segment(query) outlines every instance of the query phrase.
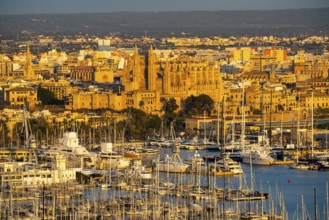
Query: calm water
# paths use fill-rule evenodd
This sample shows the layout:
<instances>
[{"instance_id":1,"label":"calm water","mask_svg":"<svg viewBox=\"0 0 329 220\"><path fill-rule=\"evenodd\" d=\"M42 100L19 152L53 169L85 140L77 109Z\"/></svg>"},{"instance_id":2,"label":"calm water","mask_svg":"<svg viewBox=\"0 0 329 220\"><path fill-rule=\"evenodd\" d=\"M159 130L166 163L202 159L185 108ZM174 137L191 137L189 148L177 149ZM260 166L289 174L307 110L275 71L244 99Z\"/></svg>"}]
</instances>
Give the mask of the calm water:
<instances>
[{"instance_id":1,"label":"calm water","mask_svg":"<svg viewBox=\"0 0 329 220\"><path fill-rule=\"evenodd\" d=\"M302 196L303 196L309 219L314 219L314 189L316 189L316 194L319 219L325 219L326 197L326 185L329 180L329 171L321 171L301 170L289 169L288 166L252 166L252 174L254 181L254 189L260 191L269 192L271 200L266 200L263 204L265 206L264 210L266 211L270 201L277 214L281 214L280 202L283 194L283 198L286 212L287 210L290 219L296 219L297 205L299 219L301 219L301 212ZM241 164L245 175L226 177L216 177L216 185L219 187L223 187L225 180L225 187L238 188L241 183L250 187L251 170L249 165ZM179 177L181 183L191 183L191 179L195 178L196 180L195 174L184 174ZM183 160L194 155L194 151L181 150L180 155ZM202 176L200 179L201 185L213 184L213 179ZM161 148L160 158L163 158L165 154L171 154L171 149L167 148ZM198 152L201 156L210 155L217 155L219 152L199 151ZM98 188L96 193L98 193L103 196L108 197L112 192L104 193L104 191ZM252 202L252 208L256 208L260 211L261 202ZM177 174L170 174L169 177L171 182L177 181ZM168 177L168 173L161 173L160 175L164 180ZM248 211L248 204L244 204L244 211Z\"/></svg>"},{"instance_id":2,"label":"calm water","mask_svg":"<svg viewBox=\"0 0 329 220\"><path fill-rule=\"evenodd\" d=\"M317 205L318 209L319 219L325 219L325 215L324 215L326 203L326 184L329 180L329 171L321 171L301 170L291 169L287 166L252 166L252 170L255 189L261 191L270 192L273 199L273 203L279 209L280 194L283 194L285 208L289 215L289 219L296 218L297 203L298 204L299 216L300 218L301 214L302 195L303 195L306 208L311 219L314 219L314 215L315 211L314 206L314 189L316 189ZM251 170L249 165L242 164L244 172L243 177L234 176L234 177L225 177L225 184L230 183L230 186L235 187L239 186L241 179L250 187L250 177ZM195 151L180 150L180 155L182 159L193 156ZM219 152L199 151L198 152L201 156L210 155L217 155ZM224 177L217 177L216 181L218 186L223 186L224 182ZM162 155L171 152L171 149L163 149ZM207 178L203 177L202 182L205 183Z\"/></svg>"}]
</instances>

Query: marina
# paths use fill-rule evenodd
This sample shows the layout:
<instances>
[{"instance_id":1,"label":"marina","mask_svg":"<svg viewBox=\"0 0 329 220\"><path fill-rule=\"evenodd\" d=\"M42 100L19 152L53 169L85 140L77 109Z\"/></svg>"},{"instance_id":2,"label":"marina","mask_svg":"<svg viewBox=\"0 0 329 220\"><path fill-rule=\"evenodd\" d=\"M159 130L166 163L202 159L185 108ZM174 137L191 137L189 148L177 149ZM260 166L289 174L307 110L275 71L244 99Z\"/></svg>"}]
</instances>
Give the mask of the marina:
<instances>
[{"instance_id":1,"label":"marina","mask_svg":"<svg viewBox=\"0 0 329 220\"><path fill-rule=\"evenodd\" d=\"M243 171L234 175L224 170L220 176L208 169L204 170L199 169L201 158L207 158L217 156L220 152L201 150L197 152L186 150L174 151L170 148L160 148L156 158L164 158L165 163L163 170L151 164L159 159L145 157L140 160L130 160L130 165L126 167L110 166L111 170L84 169L76 170L77 174L76 181L54 183L50 184L40 183L36 185L23 181L24 185L11 184L14 180L4 185L4 175L2 175L1 198L1 217L6 216L23 219L52 219L56 216L65 219L75 218L79 219L88 218L116 219L120 218L135 219L161 218L188 219L258 219L297 219L296 215L309 217L314 220L315 212L319 219L326 219L328 203L328 172L322 171L291 169L287 166L272 166L254 165L249 163L240 165ZM197 161L195 169L184 165L184 170L176 170L166 169L170 161L166 161L166 157L178 157L182 161ZM57 166L62 166L65 160L60 159ZM223 165L223 161L218 161L217 166ZM304 198L313 198L317 198L315 205L315 200ZM103 152L105 152L105 146L103 143ZM236 166L237 164L229 162Z\"/></svg>"},{"instance_id":2,"label":"marina","mask_svg":"<svg viewBox=\"0 0 329 220\"><path fill-rule=\"evenodd\" d=\"M323 28L328 14L328 9L277 11L269 18L270 11L246 13L248 19L231 14L225 17L225 12L193 12L188 19L185 12L147 14L147 21L142 22L145 15L124 13L125 19L115 19L116 13L109 20L104 12L88 18L82 14L66 16L28 15L17 20L16 16L3 16L4 33L0 35L0 163L0 220L118 220L204 220L329 220L329 69L328 36L313 36L313 28ZM306 21L298 26L306 31L289 37L286 32L293 29L298 19L302 23L307 11L312 15L324 14L312 29L311 21ZM219 36L217 32L222 32L217 23L223 21L226 30L235 32L234 23L240 19L239 34L235 36ZM202 38L193 32L193 22L208 30ZM279 18L279 25L271 21L280 14L293 19L292 24ZM160 22L152 29L153 17L158 15L165 23ZM74 21L73 36L64 26ZM166 25L180 24L166 34ZM14 34L16 25L11 21L17 21L21 30ZM32 27L37 24L39 31L29 32ZM275 34L282 24L285 30ZM130 25L131 21L141 23L137 26ZM247 31L256 27L254 34ZM206 28L211 20L211 29ZM255 18L260 21L248 22ZM256 36L263 32L266 36Z\"/></svg>"}]
</instances>

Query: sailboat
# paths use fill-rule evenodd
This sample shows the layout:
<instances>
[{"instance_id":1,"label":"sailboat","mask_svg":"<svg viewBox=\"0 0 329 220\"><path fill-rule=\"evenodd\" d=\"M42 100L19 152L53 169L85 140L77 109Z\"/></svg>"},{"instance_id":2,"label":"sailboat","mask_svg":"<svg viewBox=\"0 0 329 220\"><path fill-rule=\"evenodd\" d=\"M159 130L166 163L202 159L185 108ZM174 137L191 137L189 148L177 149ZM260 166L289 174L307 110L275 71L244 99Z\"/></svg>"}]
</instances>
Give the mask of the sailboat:
<instances>
[{"instance_id":1,"label":"sailboat","mask_svg":"<svg viewBox=\"0 0 329 220\"><path fill-rule=\"evenodd\" d=\"M269 151L265 149L266 139L265 125L264 124L263 131L262 146L261 145L258 141L258 143L256 146L247 153L244 154L243 159L243 163L257 165L271 165L274 163L274 159L271 157Z\"/></svg>"},{"instance_id":2,"label":"sailboat","mask_svg":"<svg viewBox=\"0 0 329 220\"><path fill-rule=\"evenodd\" d=\"M299 158L299 152L300 143L299 134L299 129L300 123L299 125L300 113L300 96L298 93L298 111L297 118L298 116L297 123L297 159L295 164L293 164L290 166L288 167L291 169L308 170L310 167L310 165L308 161L300 161ZM313 96L312 98L312 106L313 104ZM313 110L313 107L312 108ZM313 137L312 138L313 140Z\"/></svg>"}]
</instances>

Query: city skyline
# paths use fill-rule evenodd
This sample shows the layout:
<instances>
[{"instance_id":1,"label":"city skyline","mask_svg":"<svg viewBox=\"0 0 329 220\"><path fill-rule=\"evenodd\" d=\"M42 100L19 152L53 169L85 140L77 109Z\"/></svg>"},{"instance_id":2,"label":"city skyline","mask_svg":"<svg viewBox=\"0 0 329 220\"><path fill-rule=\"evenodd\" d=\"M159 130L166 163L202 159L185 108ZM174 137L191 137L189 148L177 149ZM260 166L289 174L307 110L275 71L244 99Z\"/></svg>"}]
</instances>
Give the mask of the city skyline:
<instances>
[{"instance_id":1,"label":"city skyline","mask_svg":"<svg viewBox=\"0 0 329 220\"><path fill-rule=\"evenodd\" d=\"M79 13L117 12L137 12L160 11L183 11L206 10L276 10L289 9L312 8L322 8L329 7L329 2L326 0L317 0L313 1L305 0L290 0L286 1L282 0L273 1L269 0L251 0L247 1L241 0L219 0L206 0L202 1L192 0L177 0L157 1L141 0L137 1L131 0L113 1L95 0L97 1L79 0L60 0L51 2L42 0L31 0L27 1L23 0L3 0L0 10L0 14L34 14Z\"/></svg>"}]
</instances>

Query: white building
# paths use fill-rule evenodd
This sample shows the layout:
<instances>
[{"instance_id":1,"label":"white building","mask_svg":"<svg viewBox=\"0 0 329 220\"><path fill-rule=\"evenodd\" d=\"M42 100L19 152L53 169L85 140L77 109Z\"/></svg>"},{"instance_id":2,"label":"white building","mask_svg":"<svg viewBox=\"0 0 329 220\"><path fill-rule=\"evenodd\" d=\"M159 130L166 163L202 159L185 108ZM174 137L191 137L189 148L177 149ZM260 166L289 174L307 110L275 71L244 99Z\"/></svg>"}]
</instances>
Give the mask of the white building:
<instances>
[{"instance_id":1,"label":"white building","mask_svg":"<svg viewBox=\"0 0 329 220\"><path fill-rule=\"evenodd\" d=\"M5 187L14 187L18 188L23 187L29 187L48 186L53 184L70 182L74 182L76 179L76 173L80 169L66 169L66 161L67 160L60 156L56 158L53 169L38 169L33 165L27 163L9 162L0 163L0 188Z\"/></svg>"}]
</instances>

